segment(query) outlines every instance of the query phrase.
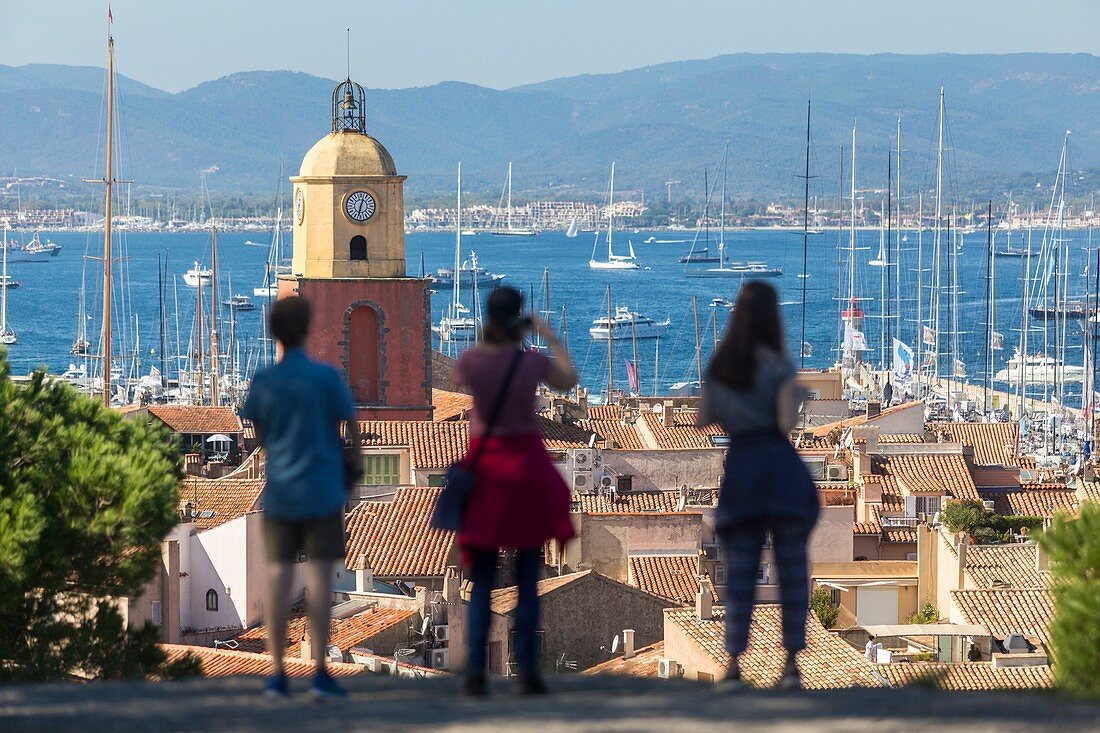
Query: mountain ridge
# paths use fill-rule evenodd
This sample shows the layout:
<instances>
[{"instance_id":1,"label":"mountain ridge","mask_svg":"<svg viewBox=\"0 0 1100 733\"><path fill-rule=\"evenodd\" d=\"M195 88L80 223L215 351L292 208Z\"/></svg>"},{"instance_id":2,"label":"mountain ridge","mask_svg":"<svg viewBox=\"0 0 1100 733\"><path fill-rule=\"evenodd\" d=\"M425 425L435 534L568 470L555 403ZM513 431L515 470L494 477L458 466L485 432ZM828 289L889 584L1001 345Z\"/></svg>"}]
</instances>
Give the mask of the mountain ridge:
<instances>
[{"instance_id":1,"label":"mountain ridge","mask_svg":"<svg viewBox=\"0 0 1100 733\"><path fill-rule=\"evenodd\" d=\"M909 187L928 183L939 86L944 83L956 177L960 182L1054 170L1063 132L1069 130L1075 167L1100 166L1100 57L1084 54L806 54L737 54L659 64L608 74L588 74L499 89L453 80L422 87L367 90L367 127L392 153L412 195L431 195L452 189L454 164L463 159L464 181L473 194L499 192L508 160L515 161L514 189L519 196L569 191L598 196L612 160L618 161L617 180L624 187L663 196L665 180L681 180L677 192L701 191L703 167L713 168L726 138L731 142L729 186L736 196L790 194L795 190L804 152L806 97L812 98L815 169L822 196L834 192L839 146L850 144L851 125L856 124L859 187L881 187L900 113ZM236 72L172 94L120 76L124 168L142 185L194 189L200 169L217 166L207 185L222 190L271 191L282 159L291 173L306 150L329 129L329 98L335 81L293 70ZM0 139L0 170L32 174L90 176L102 143L95 139L102 114L103 69L40 64L0 69Z\"/></svg>"}]
</instances>

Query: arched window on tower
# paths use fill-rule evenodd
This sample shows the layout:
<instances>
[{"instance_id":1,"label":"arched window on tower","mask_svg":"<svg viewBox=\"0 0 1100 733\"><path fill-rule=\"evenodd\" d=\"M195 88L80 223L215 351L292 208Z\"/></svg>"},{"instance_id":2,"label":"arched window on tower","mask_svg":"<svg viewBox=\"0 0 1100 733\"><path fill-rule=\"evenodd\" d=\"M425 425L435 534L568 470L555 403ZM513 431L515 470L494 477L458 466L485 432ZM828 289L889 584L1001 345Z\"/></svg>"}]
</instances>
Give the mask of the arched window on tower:
<instances>
[{"instance_id":1,"label":"arched window on tower","mask_svg":"<svg viewBox=\"0 0 1100 733\"><path fill-rule=\"evenodd\" d=\"M380 327L380 316L376 309L367 305L358 305L348 315L348 329L347 348L348 380L354 399L361 404L378 403L380 396L380 371L382 343Z\"/></svg>"},{"instance_id":2,"label":"arched window on tower","mask_svg":"<svg viewBox=\"0 0 1100 733\"><path fill-rule=\"evenodd\" d=\"M206 594L206 611L218 611L218 593L213 589L209 589Z\"/></svg>"},{"instance_id":3,"label":"arched window on tower","mask_svg":"<svg viewBox=\"0 0 1100 733\"><path fill-rule=\"evenodd\" d=\"M361 235L355 235L350 242L350 251L349 256L351 261L367 261L367 239Z\"/></svg>"}]
</instances>

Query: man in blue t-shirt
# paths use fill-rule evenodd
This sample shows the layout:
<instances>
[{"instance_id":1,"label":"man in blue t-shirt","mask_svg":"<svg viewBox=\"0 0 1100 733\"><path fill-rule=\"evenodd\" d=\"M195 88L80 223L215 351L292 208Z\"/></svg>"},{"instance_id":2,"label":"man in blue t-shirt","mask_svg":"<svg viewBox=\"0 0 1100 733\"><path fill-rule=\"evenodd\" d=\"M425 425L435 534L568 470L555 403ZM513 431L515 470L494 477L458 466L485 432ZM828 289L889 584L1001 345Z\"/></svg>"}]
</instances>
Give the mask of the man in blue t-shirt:
<instances>
[{"instance_id":1,"label":"man in blue t-shirt","mask_svg":"<svg viewBox=\"0 0 1100 733\"><path fill-rule=\"evenodd\" d=\"M307 558L306 581L310 636L316 667L311 693L320 698L346 695L324 668L330 628L333 564L345 557L343 511L347 488L345 472L354 470L358 460L359 432L351 395L337 372L331 367L311 360L302 348L309 331L311 312L308 302L298 296L279 299L271 309L269 328L284 350L280 362L255 373L240 417L251 420L266 454L266 485L263 496L265 543L269 569L267 602L268 644L275 667L265 693L276 697L289 694L282 663L285 644L292 566L304 552ZM346 449L339 429L345 423L351 446Z\"/></svg>"}]
</instances>

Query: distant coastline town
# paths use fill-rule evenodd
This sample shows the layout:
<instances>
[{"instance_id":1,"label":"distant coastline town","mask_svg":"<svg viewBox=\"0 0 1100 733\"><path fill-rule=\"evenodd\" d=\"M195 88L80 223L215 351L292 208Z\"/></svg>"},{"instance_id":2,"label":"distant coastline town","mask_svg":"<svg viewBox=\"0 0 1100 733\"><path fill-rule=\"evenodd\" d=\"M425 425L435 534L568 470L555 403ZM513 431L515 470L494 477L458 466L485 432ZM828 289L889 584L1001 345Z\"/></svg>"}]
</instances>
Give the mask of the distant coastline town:
<instances>
[{"instance_id":1,"label":"distant coastline town","mask_svg":"<svg viewBox=\"0 0 1100 733\"><path fill-rule=\"evenodd\" d=\"M131 198L128 194L122 199L121 211L112 217L113 228L123 231L164 232L207 231L212 211L221 231L268 232L276 225L278 204L268 198L267 205L242 205L237 196L220 200L212 194L171 196L163 193L143 193ZM65 181L53 177L0 177L0 222L14 231L82 231L103 229L104 219L100 208L65 205L26 207L21 202L26 192L65 190ZM813 230L850 226L848 204L838 206L836 201L811 201L806 222L802 202L751 200L738 206L728 205L724 225L728 229L801 229L806 223ZM644 192L625 192L634 199L616 201L611 207L614 218L629 227L651 230L693 230L706 226L717 228L723 225L716 200L704 207L703 202L687 198L646 203ZM609 218L609 207L588 201L533 200L511 206L511 224L539 231L566 231L574 220L580 231L594 231ZM419 206L406 209L405 228L407 232L454 229L456 209L444 206ZM1039 208L1008 198L994 206L994 228L1013 230L1026 229ZM468 204L463 206L464 228L471 232L488 231L505 216L505 207L482 204ZM886 197L885 191L868 190L856 203L856 227L878 229L887 216L877 200ZM1065 212L1065 229L1088 229L1100 225L1100 215L1091 196L1077 209ZM963 229L972 231L986 227L986 202L974 201L955 216ZM917 229L919 216L915 210L901 215L900 228ZM290 218L284 215L281 220L284 231L291 231ZM930 210L925 213L924 227L931 226Z\"/></svg>"}]
</instances>

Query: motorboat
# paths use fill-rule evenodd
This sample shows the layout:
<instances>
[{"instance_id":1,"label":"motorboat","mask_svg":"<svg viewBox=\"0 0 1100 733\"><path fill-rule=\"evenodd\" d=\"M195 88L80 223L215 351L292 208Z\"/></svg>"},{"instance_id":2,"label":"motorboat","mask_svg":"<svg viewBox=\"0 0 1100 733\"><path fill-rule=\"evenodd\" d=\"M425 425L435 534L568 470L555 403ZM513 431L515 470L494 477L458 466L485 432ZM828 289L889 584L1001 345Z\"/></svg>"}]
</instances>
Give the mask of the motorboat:
<instances>
[{"instance_id":1,"label":"motorboat","mask_svg":"<svg viewBox=\"0 0 1100 733\"><path fill-rule=\"evenodd\" d=\"M212 270L207 268L202 268L199 263L195 261L193 267L182 275L183 282L189 287L196 288L201 285L205 287L211 283L212 275Z\"/></svg>"},{"instance_id":2,"label":"motorboat","mask_svg":"<svg viewBox=\"0 0 1100 733\"><path fill-rule=\"evenodd\" d=\"M667 319L660 322L648 317L643 316L627 307L618 306L610 319L605 316L594 320L589 332L594 340L607 341L605 340L644 339L660 338L669 328L672 323Z\"/></svg>"},{"instance_id":3,"label":"motorboat","mask_svg":"<svg viewBox=\"0 0 1100 733\"><path fill-rule=\"evenodd\" d=\"M471 251L470 256L460 265L458 283L460 288L472 288L475 284L480 288L487 286L491 288L504 279L505 275L491 272L479 266L477 254ZM430 277L433 286L440 289L449 289L455 287L455 274L454 267L440 268Z\"/></svg>"},{"instance_id":4,"label":"motorboat","mask_svg":"<svg viewBox=\"0 0 1100 733\"><path fill-rule=\"evenodd\" d=\"M1008 360L1006 367L995 374L994 379L1001 382L1018 383L1022 381L1026 384L1051 384L1059 381L1080 383L1085 381L1085 370L1083 366L1065 364L1051 356L1040 354L1022 356L1017 349L1012 358Z\"/></svg>"},{"instance_id":5,"label":"motorboat","mask_svg":"<svg viewBox=\"0 0 1100 733\"><path fill-rule=\"evenodd\" d=\"M235 311L249 311L254 310L256 306L249 296L242 294L236 294L224 300L222 304Z\"/></svg>"}]
</instances>

